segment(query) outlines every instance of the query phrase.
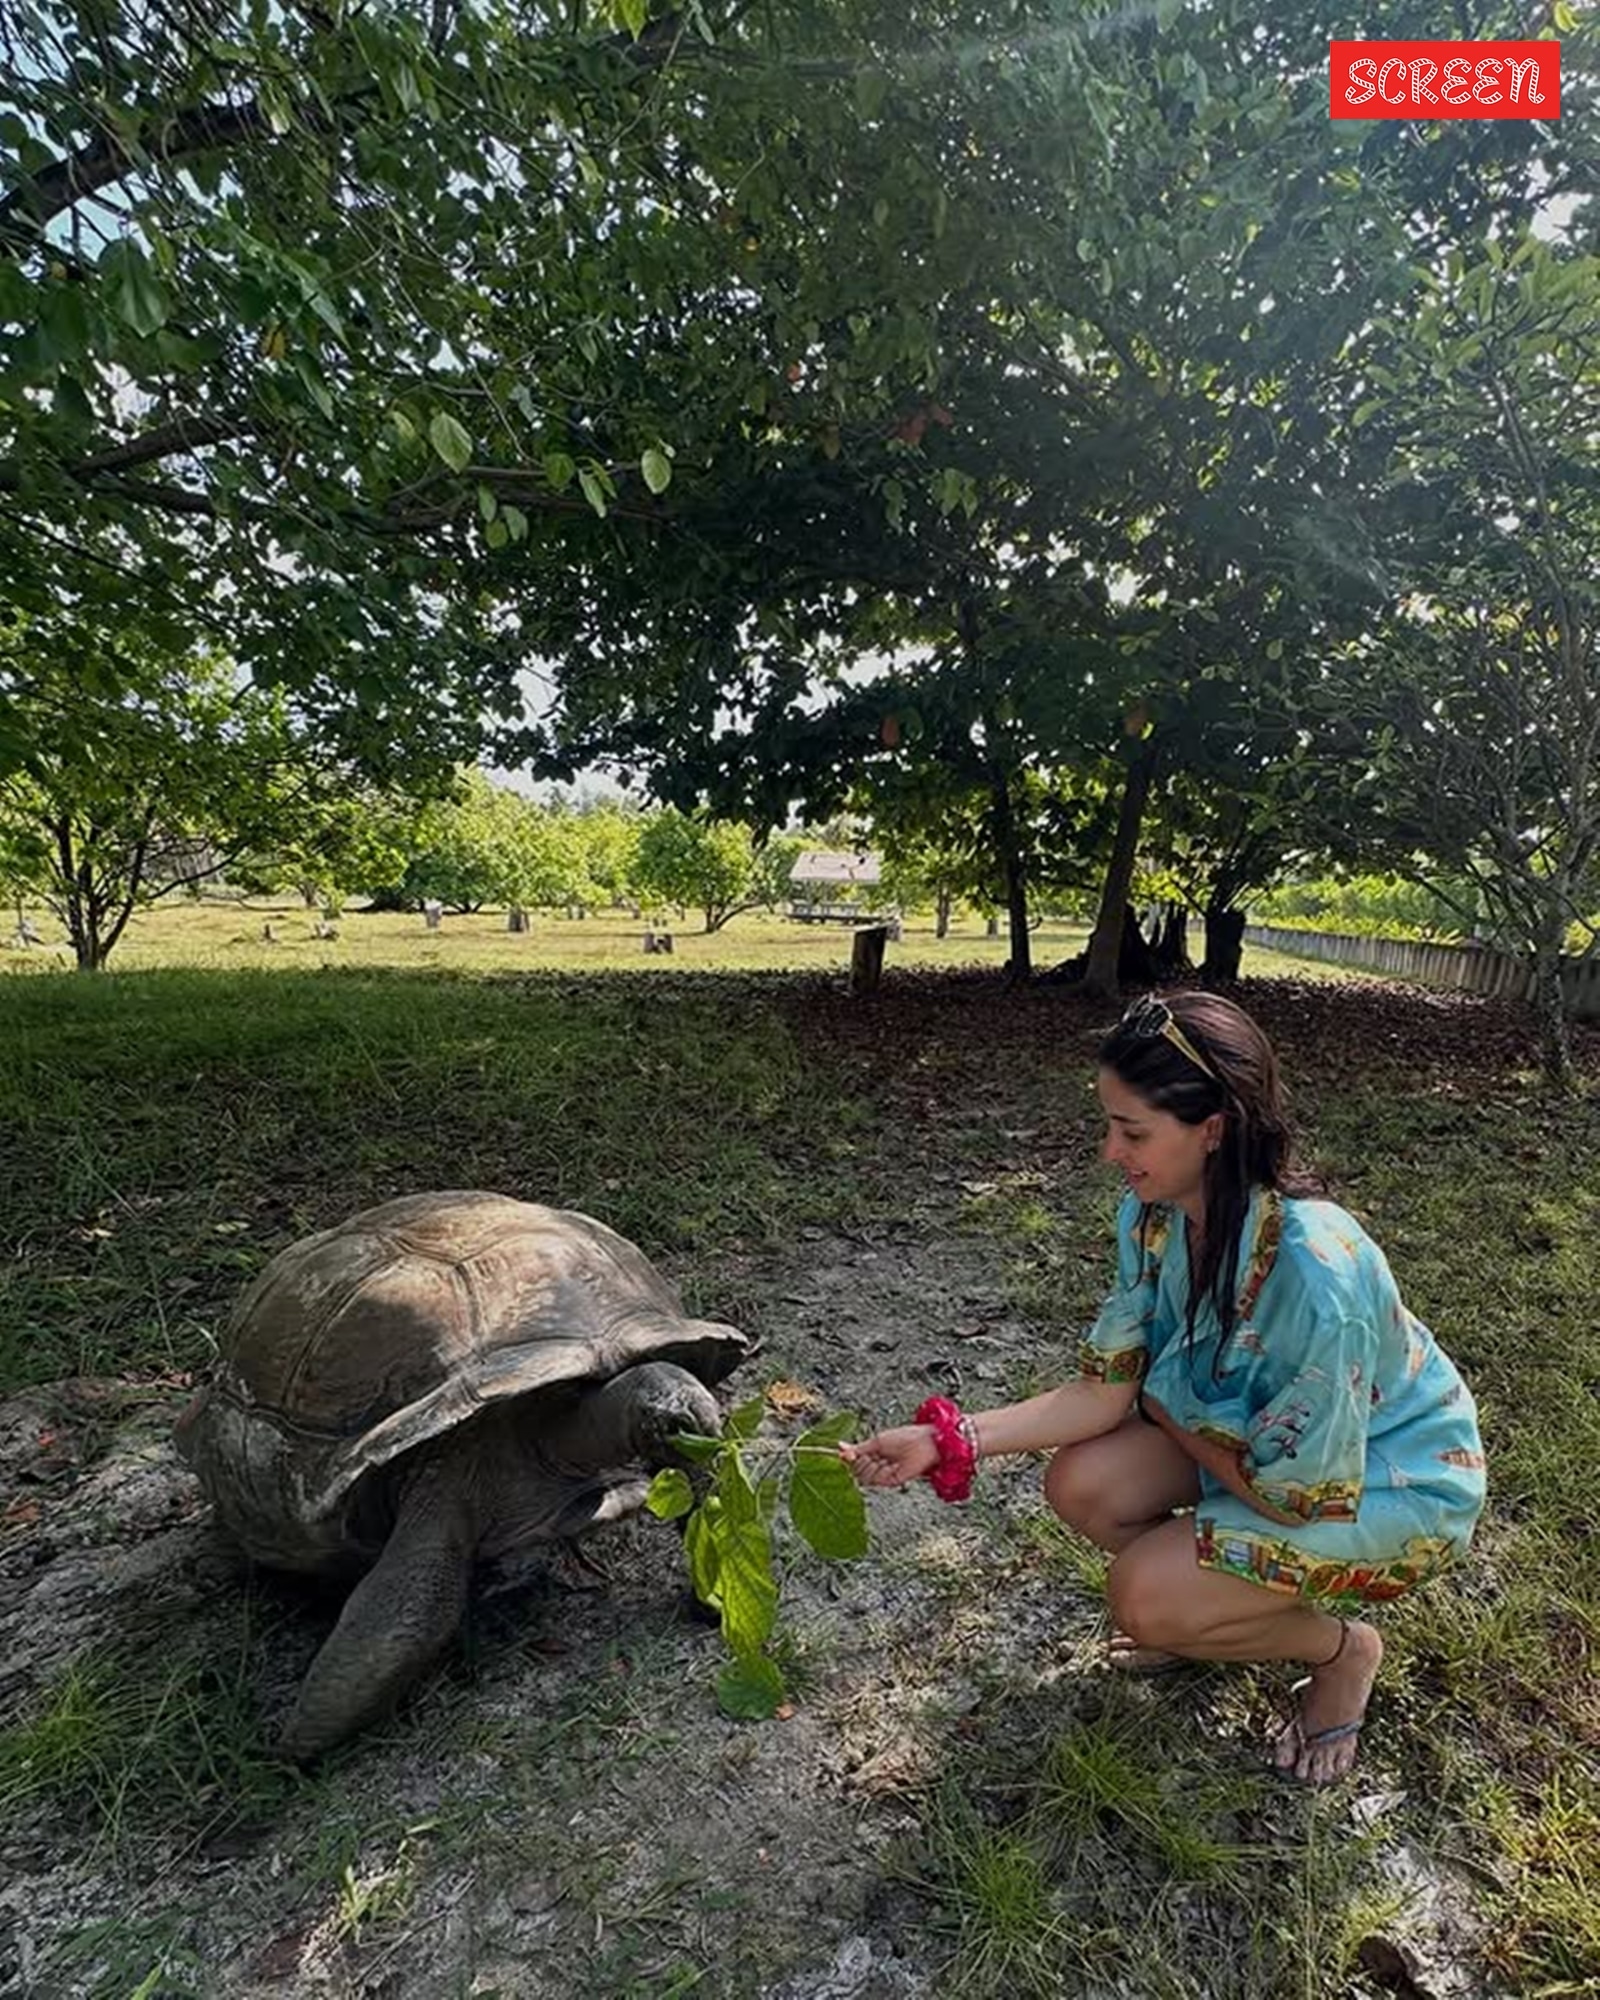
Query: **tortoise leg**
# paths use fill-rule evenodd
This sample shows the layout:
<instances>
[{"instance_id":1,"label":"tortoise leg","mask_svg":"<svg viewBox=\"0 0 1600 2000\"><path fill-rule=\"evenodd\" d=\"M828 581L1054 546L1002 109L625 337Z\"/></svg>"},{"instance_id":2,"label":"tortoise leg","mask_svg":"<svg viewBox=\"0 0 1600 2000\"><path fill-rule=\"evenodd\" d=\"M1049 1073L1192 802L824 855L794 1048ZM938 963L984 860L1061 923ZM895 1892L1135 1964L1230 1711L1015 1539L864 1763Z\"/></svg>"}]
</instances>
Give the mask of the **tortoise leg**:
<instances>
[{"instance_id":1,"label":"tortoise leg","mask_svg":"<svg viewBox=\"0 0 1600 2000\"><path fill-rule=\"evenodd\" d=\"M625 1370L602 1385L584 1392L550 1437L549 1448L564 1464L587 1470L614 1468L640 1460L653 1469L677 1461L667 1441L677 1433L717 1434L720 1429L720 1415L712 1393L695 1375L671 1362L645 1362Z\"/></svg>"},{"instance_id":2,"label":"tortoise leg","mask_svg":"<svg viewBox=\"0 0 1600 2000\"><path fill-rule=\"evenodd\" d=\"M444 1453L423 1465L407 1486L382 1556L351 1593L336 1626L313 1661L276 1747L279 1755L298 1763L309 1762L388 1712L451 1644L465 1612L479 1532L478 1509L468 1466L459 1456Z\"/></svg>"}]
</instances>

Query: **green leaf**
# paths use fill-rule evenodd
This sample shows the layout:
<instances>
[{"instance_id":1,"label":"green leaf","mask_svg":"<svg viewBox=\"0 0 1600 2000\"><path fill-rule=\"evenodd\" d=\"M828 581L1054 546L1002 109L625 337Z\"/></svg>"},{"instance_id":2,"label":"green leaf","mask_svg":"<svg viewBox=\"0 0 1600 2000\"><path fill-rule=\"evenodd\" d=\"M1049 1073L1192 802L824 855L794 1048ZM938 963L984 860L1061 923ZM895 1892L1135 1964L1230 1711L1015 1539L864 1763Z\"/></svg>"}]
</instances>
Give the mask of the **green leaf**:
<instances>
[{"instance_id":1,"label":"green leaf","mask_svg":"<svg viewBox=\"0 0 1600 2000\"><path fill-rule=\"evenodd\" d=\"M758 1395L735 1407L725 1419L723 1433L725 1439L742 1442L751 1438L755 1435L765 1414L766 1404L764 1395Z\"/></svg>"},{"instance_id":2,"label":"green leaf","mask_svg":"<svg viewBox=\"0 0 1600 2000\"><path fill-rule=\"evenodd\" d=\"M723 1438L687 1433L673 1435L670 1441L672 1448L683 1457L695 1463L705 1463L713 1460L726 1449Z\"/></svg>"},{"instance_id":3,"label":"green leaf","mask_svg":"<svg viewBox=\"0 0 1600 2000\"><path fill-rule=\"evenodd\" d=\"M485 540L490 550L497 550L505 547L510 539L509 530L504 520L497 518L485 526Z\"/></svg>"},{"instance_id":4,"label":"green leaf","mask_svg":"<svg viewBox=\"0 0 1600 2000\"><path fill-rule=\"evenodd\" d=\"M1284 642L1280 639L1274 639L1268 643L1265 650L1267 659L1275 662L1281 660L1284 654Z\"/></svg>"},{"instance_id":5,"label":"green leaf","mask_svg":"<svg viewBox=\"0 0 1600 2000\"><path fill-rule=\"evenodd\" d=\"M740 1720L770 1720L785 1700L786 1690L777 1666L765 1654L741 1657L728 1664L718 1676L717 1695L719 1706L727 1716Z\"/></svg>"},{"instance_id":6,"label":"green leaf","mask_svg":"<svg viewBox=\"0 0 1600 2000\"><path fill-rule=\"evenodd\" d=\"M397 440L404 445L414 442L417 435L415 426L404 411L396 407L387 411L387 420Z\"/></svg>"},{"instance_id":7,"label":"green leaf","mask_svg":"<svg viewBox=\"0 0 1600 2000\"><path fill-rule=\"evenodd\" d=\"M554 491L562 492L570 485L576 470L575 461L567 454L559 450L544 454L541 462L545 476Z\"/></svg>"},{"instance_id":8,"label":"green leaf","mask_svg":"<svg viewBox=\"0 0 1600 2000\"><path fill-rule=\"evenodd\" d=\"M724 1638L731 1651L740 1656L759 1653L772 1633L776 1620L778 1590L771 1559L771 1543L760 1500L738 1455L731 1453L720 1468L716 1498L723 1503L710 1519L718 1566L716 1587Z\"/></svg>"},{"instance_id":9,"label":"green leaf","mask_svg":"<svg viewBox=\"0 0 1600 2000\"><path fill-rule=\"evenodd\" d=\"M526 539L528 532L528 521L524 512L512 504L506 504L501 507L501 518L506 525L512 542L519 542Z\"/></svg>"},{"instance_id":10,"label":"green leaf","mask_svg":"<svg viewBox=\"0 0 1600 2000\"><path fill-rule=\"evenodd\" d=\"M661 494L672 481L672 465L666 453L658 448L652 447L643 453L640 464L645 483L652 494Z\"/></svg>"},{"instance_id":11,"label":"green leaf","mask_svg":"<svg viewBox=\"0 0 1600 2000\"><path fill-rule=\"evenodd\" d=\"M137 245L126 239L108 248L102 261L115 311L122 320L141 336L150 336L165 324L170 312L170 300L166 289L153 273L145 256Z\"/></svg>"},{"instance_id":12,"label":"green leaf","mask_svg":"<svg viewBox=\"0 0 1600 2000\"><path fill-rule=\"evenodd\" d=\"M1579 19L1575 8L1566 0L1555 0L1551 12L1551 23L1560 33L1576 33L1579 26Z\"/></svg>"},{"instance_id":13,"label":"green leaf","mask_svg":"<svg viewBox=\"0 0 1600 2000\"><path fill-rule=\"evenodd\" d=\"M94 411L87 395L80 382L70 375L63 374L57 378L53 393L55 413L76 430L89 430L95 422Z\"/></svg>"},{"instance_id":14,"label":"green leaf","mask_svg":"<svg viewBox=\"0 0 1600 2000\"><path fill-rule=\"evenodd\" d=\"M721 1556L717 1530L722 1510L721 1502L714 1495L689 1517L684 1539L685 1554L693 1587L699 1600L713 1610L721 1609L720 1589Z\"/></svg>"},{"instance_id":15,"label":"green leaf","mask_svg":"<svg viewBox=\"0 0 1600 2000\"><path fill-rule=\"evenodd\" d=\"M430 421L428 435L436 453L452 470L458 473L464 470L472 457L472 442L467 432L454 416L444 411L438 411Z\"/></svg>"},{"instance_id":16,"label":"green leaf","mask_svg":"<svg viewBox=\"0 0 1600 2000\"><path fill-rule=\"evenodd\" d=\"M676 1519L690 1512L694 1505L694 1492L688 1477L681 1469L668 1467L658 1472L652 1480L647 1492L645 1503L651 1513L663 1520Z\"/></svg>"},{"instance_id":17,"label":"green leaf","mask_svg":"<svg viewBox=\"0 0 1600 2000\"><path fill-rule=\"evenodd\" d=\"M883 69L875 67L861 67L857 72L854 82L854 92L857 109L864 120L869 122L877 118L882 109L888 94L888 76Z\"/></svg>"},{"instance_id":18,"label":"green leaf","mask_svg":"<svg viewBox=\"0 0 1600 2000\"><path fill-rule=\"evenodd\" d=\"M818 1446L826 1448L855 1437L860 1429L856 1413L839 1410L806 1431L798 1441L796 1448Z\"/></svg>"},{"instance_id":19,"label":"green leaf","mask_svg":"<svg viewBox=\"0 0 1600 2000\"><path fill-rule=\"evenodd\" d=\"M597 516L603 520L607 513L607 496L598 474L587 466L578 471L579 484L584 496Z\"/></svg>"},{"instance_id":20,"label":"green leaf","mask_svg":"<svg viewBox=\"0 0 1600 2000\"><path fill-rule=\"evenodd\" d=\"M480 483L477 490L478 510L483 521L488 524L494 520L498 511L498 503L494 492L488 485Z\"/></svg>"},{"instance_id":21,"label":"green leaf","mask_svg":"<svg viewBox=\"0 0 1600 2000\"><path fill-rule=\"evenodd\" d=\"M617 0L617 11L624 26L636 41L642 33L648 18L648 0Z\"/></svg>"},{"instance_id":22,"label":"green leaf","mask_svg":"<svg viewBox=\"0 0 1600 2000\"><path fill-rule=\"evenodd\" d=\"M796 1529L818 1555L835 1560L855 1559L868 1551L868 1531L864 1497L847 1464L824 1449L838 1444L834 1419L809 1431L798 1441L790 1479L789 1510Z\"/></svg>"}]
</instances>

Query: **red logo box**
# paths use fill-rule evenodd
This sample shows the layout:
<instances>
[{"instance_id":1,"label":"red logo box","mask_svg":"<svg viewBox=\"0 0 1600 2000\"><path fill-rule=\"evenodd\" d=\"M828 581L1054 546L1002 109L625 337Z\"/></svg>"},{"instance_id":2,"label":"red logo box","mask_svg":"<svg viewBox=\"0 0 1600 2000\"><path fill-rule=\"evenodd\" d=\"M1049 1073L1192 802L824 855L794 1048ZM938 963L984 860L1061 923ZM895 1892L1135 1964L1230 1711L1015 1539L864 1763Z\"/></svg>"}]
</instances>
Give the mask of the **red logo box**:
<instances>
[{"instance_id":1,"label":"red logo box","mask_svg":"<svg viewBox=\"0 0 1600 2000\"><path fill-rule=\"evenodd\" d=\"M1560 44L1553 40L1435 41L1334 40L1330 42L1330 116L1335 119L1418 118L1548 119L1560 116Z\"/></svg>"}]
</instances>

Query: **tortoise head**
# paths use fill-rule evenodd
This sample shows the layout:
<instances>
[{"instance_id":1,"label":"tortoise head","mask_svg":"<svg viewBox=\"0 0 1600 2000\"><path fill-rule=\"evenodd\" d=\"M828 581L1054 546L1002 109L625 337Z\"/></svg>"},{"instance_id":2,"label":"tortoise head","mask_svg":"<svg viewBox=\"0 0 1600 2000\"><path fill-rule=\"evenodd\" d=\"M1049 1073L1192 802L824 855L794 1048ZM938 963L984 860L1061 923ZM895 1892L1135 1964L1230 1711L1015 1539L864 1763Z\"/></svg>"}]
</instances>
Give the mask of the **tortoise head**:
<instances>
[{"instance_id":1,"label":"tortoise head","mask_svg":"<svg viewBox=\"0 0 1600 2000\"><path fill-rule=\"evenodd\" d=\"M687 1463L674 1448L673 1439L685 1433L715 1437L721 1430L721 1417L715 1398L704 1382L686 1369L669 1362L649 1362L628 1371L611 1386L626 1402L626 1419L632 1456L653 1472L667 1465Z\"/></svg>"}]
</instances>

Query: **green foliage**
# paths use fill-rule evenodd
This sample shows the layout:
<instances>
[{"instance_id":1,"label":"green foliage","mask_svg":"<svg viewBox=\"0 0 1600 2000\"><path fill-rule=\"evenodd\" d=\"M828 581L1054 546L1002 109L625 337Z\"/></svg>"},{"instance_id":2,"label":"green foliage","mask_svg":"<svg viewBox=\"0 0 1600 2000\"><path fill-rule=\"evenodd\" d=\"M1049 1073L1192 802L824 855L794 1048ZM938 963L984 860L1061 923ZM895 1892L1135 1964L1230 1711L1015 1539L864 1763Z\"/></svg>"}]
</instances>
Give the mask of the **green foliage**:
<instances>
[{"instance_id":1,"label":"green foliage","mask_svg":"<svg viewBox=\"0 0 1600 2000\"><path fill-rule=\"evenodd\" d=\"M748 827L700 814L685 814L669 806L642 819L632 865L632 880L641 897L650 902L695 906L703 912L705 932L714 933L742 911L759 907L771 908L787 894L789 874L802 845L794 839L770 839L758 845Z\"/></svg>"},{"instance_id":2,"label":"green foliage","mask_svg":"<svg viewBox=\"0 0 1600 2000\"><path fill-rule=\"evenodd\" d=\"M276 842L313 842L338 817L347 773L330 767L293 727L282 700L244 685L226 662L203 653L172 653L130 628L112 658L95 651L59 656L49 648L45 628L29 620L0 637L0 693L24 723L30 746L25 757L0 776L0 872L14 887L40 893L68 930L80 970L101 970L135 910L179 888L220 873L230 858Z\"/></svg>"},{"instance_id":3,"label":"green foliage","mask_svg":"<svg viewBox=\"0 0 1600 2000\"><path fill-rule=\"evenodd\" d=\"M455 911L470 912L491 904L542 907L591 901L595 889L588 872L583 822L573 815L549 811L516 792L493 785L480 771L461 772L452 795L423 811L411 834L398 894L414 905L433 898Z\"/></svg>"},{"instance_id":4,"label":"green foliage","mask_svg":"<svg viewBox=\"0 0 1600 2000\"><path fill-rule=\"evenodd\" d=\"M1456 884L1457 897L1449 903L1422 884L1393 876L1359 875L1346 878L1326 876L1288 883L1250 902L1253 921L1335 934L1376 936L1452 942L1460 940L1463 928L1461 896L1471 897L1471 884Z\"/></svg>"},{"instance_id":5,"label":"green foliage","mask_svg":"<svg viewBox=\"0 0 1600 2000\"><path fill-rule=\"evenodd\" d=\"M791 1442L757 1438L765 1401L757 1397L730 1412L721 1439L679 1439L682 1453L704 1469L700 1496L684 1471L669 1466L655 1475L646 1500L650 1510L663 1519L686 1518L685 1547L691 1581L700 1600L719 1614L723 1639L733 1657L718 1679L718 1699L726 1714L742 1719L764 1719L776 1713L787 1693L781 1669L769 1650L777 1624L779 1581L774 1559L773 1524L785 1502L792 1527L815 1553L829 1560L850 1560L867 1553L866 1505L853 1476L838 1453L838 1443L855 1434L855 1418L838 1412Z\"/></svg>"}]
</instances>

